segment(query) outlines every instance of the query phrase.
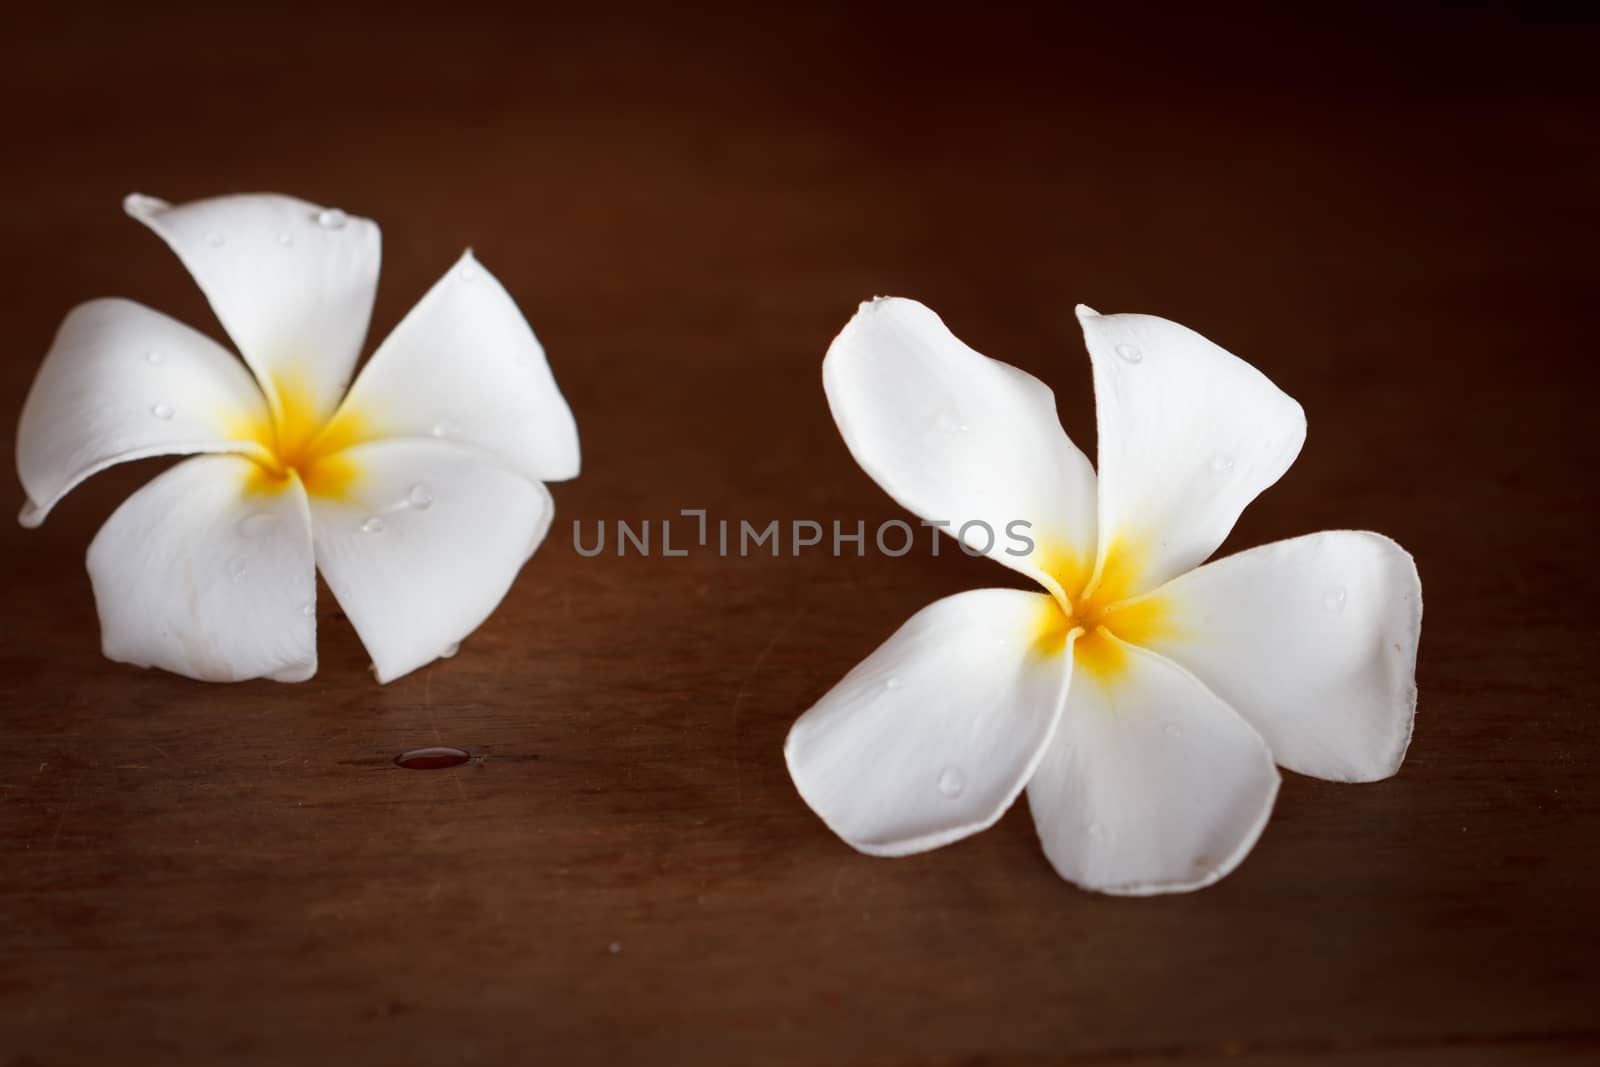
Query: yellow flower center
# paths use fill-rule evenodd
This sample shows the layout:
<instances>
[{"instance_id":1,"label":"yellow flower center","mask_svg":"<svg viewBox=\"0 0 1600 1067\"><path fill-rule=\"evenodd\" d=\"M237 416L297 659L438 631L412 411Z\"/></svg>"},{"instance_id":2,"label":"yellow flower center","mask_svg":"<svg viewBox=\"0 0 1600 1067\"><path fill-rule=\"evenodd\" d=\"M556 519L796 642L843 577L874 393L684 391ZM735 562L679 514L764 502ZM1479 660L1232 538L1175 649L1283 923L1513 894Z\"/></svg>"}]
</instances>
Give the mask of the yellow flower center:
<instances>
[{"instance_id":1,"label":"yellow flower center","mask_svg":"<svg viewBox=\"0 0 1600 1067\"><path fill-rule=\"evenodd\" d=\"M1097 579L1092 579L1085 562L1069 551L1049 549L1040 566L1057 580L1066 596L1067 604L1055 599L1046 602L1036 625L1034 648L1043 655L1060 655L1072 634L1078 632L1073 647L1075 665L1103 683L1114 678L1126 668L1129 655L1123 643L1140 645L1171 628L1166 604L1160 596L1135 594L1140 554L1135 544L1125 540L1113 542Z\"/></svg>"},{"instance_id":2,"label":"yellow flower center","mask_svg":"<svg viewBox=\"0 0 1600 1067\"><path fill-rule=\"evenodd\" d=\"M344 404L329 419L320 418L314 394L302 376L289 371L275 374L271 383L275 401L265 419L249 419L233 429L235 438L259 443L268 455L255 458L257 464L248 490L265 494L280 491L288 485L292 474L297 477L310 495L339 497L351 486L360 471L345 450L369 437L363 417Z\"/></svg>"}]
</instances>

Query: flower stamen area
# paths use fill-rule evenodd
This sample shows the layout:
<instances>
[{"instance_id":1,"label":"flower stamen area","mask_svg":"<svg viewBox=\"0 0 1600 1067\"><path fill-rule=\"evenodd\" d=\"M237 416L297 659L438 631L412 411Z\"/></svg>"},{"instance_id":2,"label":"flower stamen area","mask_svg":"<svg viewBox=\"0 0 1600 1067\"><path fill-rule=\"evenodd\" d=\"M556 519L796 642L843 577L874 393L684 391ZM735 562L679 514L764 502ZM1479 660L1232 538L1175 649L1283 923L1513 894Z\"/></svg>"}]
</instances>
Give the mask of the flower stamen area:
<instances>
[{"instance_id":1,"label":"flower stamen area","mask_svg":"<svg viewBox=\"0 0 1600 1067\"><path fill-rule=\"evenodd\" d=\"M1114 547L1109 553L1097 580L1086 580L1083 566L1052 567L1050 571L1068 598L1066 604L1052 597L1041 610L1033 645L1040 654L1059 655L1065 650L1069 637L1077 633L1073 646L1074 664L1102 682L1112 680L1126 668L1128 659L1126 644L1141 645L1169 628L1168 610L1163 598L1154 595L1136 596L1132 590L1137 571L1131 551ZM1061 559L1076 559L1064 553Z\"/></svg>"},{"instance_id":2,"label":"flower stamen area","mask_svg":"<svg viewBox=\"0 0 1600 1067\"><path fill-rule=\"evenodd\" d=\"M359 414L342 405L328 420L320 416L312 392L302 377L292 374L276 374L271 382L278 402L266 419L250 419L235 429L235 437L260 444L267 455L253 457L257 465L248 488L251 492L272 493L287 487L291 474L297 476L309 494L326 497L342 496L360 472L344 450L364 439L363 422Z\"/></svg>"}]
</instances>

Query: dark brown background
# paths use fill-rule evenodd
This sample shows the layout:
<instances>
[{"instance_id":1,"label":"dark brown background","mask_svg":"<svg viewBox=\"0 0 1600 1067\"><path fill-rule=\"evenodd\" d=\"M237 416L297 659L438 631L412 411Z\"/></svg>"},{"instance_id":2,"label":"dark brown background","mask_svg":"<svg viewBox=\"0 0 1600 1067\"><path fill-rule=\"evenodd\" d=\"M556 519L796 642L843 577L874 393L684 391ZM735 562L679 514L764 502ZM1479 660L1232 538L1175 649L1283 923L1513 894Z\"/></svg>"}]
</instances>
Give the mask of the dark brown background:
<instances>
[{"instance_id":1,"label":"dark brown background","mask_svg":"<svg viewBox=\"0 0 1600 1067\"><path fill-rule=\"evenodd\" d=\"M349 627L323 599L320 674L307 684L209 686L104 662L82 556L96 526L154 465L98 477L34 533L0 523L9 574L0 660L0 1063L991 1063L1212 1061L1433 1064L1581 1061L1600 1053L1596 748L1593 375L1596 24L1549 8L1480 7L1401 19L1376 7L1136 18L1093 9L1051 16L981 4L959 17L907 6L657 19L644 10L524 11L512 24L451 4L425 20L394 11L82 11L51 6L9 26L0 86L6 116L1 405L8 429L61 316L88 297L125 294L217 332L204 303L170 254L119 210L129 190L182 199L244 189L288 191L378 218L387 247L373 334L380 337L467 244L509 285L541 335L584 437L584 476L557 488L558 526L498 612L454 659L379 688ZM580 559L570 520L659 519L702 505L716 518L885 520L899 513L847 457L821 395L818 360L859 300L881 292L922 298L978 349L1019 364L1054 385L1067 430L1092 450L1092 395L1071 304L1159 313L1194 326L1256 363L1306 405L1312 429L1301 461L1245 515L1227 549L1333 526L1384 530L1416 553L1428 597L1415 744L1397 779L1354 788L1287 776L1273 821L1252 856L1219 886L1185 897L1122 901L1079 892L1051 873L1021 806L985 835L916 859L869 860L832 837L790 788L779 750L789 722L912 611L942 594L1013 578L987 561L960 558ZM440 741L480 756L457 770L410 772L390 764L397 751Z\"/></svg>"}]
</instances>

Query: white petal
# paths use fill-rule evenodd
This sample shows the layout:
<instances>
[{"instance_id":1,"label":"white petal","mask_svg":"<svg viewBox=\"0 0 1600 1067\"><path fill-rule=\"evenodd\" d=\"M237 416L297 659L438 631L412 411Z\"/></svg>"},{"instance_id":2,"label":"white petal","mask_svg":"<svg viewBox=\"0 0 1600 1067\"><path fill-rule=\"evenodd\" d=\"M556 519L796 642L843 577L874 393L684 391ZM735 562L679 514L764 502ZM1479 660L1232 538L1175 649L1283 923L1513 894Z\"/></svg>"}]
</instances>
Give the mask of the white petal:
<instances>
[{"instance_id":1,"label":"white petal","mask_svg":"<svg viewBox=\"0 0 1600 1067\"><path fill-rule=\"evenodd\" d=\"M174 206L136 193L125 200L126 212L158 233L179 256L276 405L279 391L295 390L296 417L319 421L333 411L349 379L368 327L381 259L380 231L374 222L287 196L272 194L231 195Z\"/></svg>"},{"instance_id":2,"label":"white petal","mask_svg":"<svg viewBox=\"0 0 1600 1067\"><path fill-rule=\"evenodd\" d=\"M1412 557L1390 539L1366 532L1340 531L1320 533L1263 546L1208 564L1167 584L1154 595L1163 604L1162 624L1146 644L1184 665L1256 727L1281 765L1298 772L1340 781L1370 781L1390 776L1398 769L1409 743L1416 700L1415 669L1422 610L1420 581Z\"/></svg>"},{"instance_id":3,"label":"white petal","mask_svg":"<svg viewBox=\"0 0 1600 1067\"><path fill-rule=\"evenodd\" d=\"M357 472L351 485L338 499L311 496L316 559L329 586L371 656L380 682L388 682L448 653L486 619L506 593L520 568L543 538L554 511L546 488L491 463L474 449L445 442L392 440L354 446L340 454Z\"/></svg>"},{"instance_id":4,"label":"white petal","mask_svg":"<svg viewBox=\"0 0 1600 1067\"><path fill-rule=\"evenodd\" d=\"M1221 544L1246 505L1287 470L1303 445L1306 425L1302 408L1257 370L1190 329L1156 316L1130 314L1101 316L1081 305L1078 312L1093 366L1099 435L1099 479L1100 552L1128 552L1120 565L1132 591L1145 591L1205 560Z\"/></svg>"},{"instance_id":5,"label":"white petal","mask_svg":"<svg viewBox=\"0 0 1600 1067\"><path fill-rule=\"evenodd\" d=\"M113 660L168 670L203 681L236 681L263 676L285 681L305 680L315 673L315 572L305 495L294 478L270 494L255 490L259 468L247 458L219 455L192 458L165 472L130 497L102 527L88 550L88 567L101 620L104 654Z\"/></svg>"},{"instance_id":6,"label":"white petal","mask_svg":"<svg viewBox=\"0 0 1600 1067\"><path fill-rule=\"evenodd\" d=\"M351 389L347 405L372 437L431 436L469 443L493 453L504 464L538 482L575 478L579 469L579 445L573 417L556 384L540 344L505 288L468 253L424 296L376 352Z\"/></svg>"},{"instance_id":7,"label":"white petal","mask_svg":"<svg viewBox=\"0 0 1600 1067\"><path fill-rule=\"evenodd\" d=\"M101 299L81 305L67 315L32 385L20 416L17 444L18 473L30 500L21 517L22 524L36 527L63 496L84 479L116 463L160 455L228 451L257 455L263 449L253 442L234 439L242 427L265 420L266 410L261 393L239 360L200 333L149 308L121 299Z\"/></svg>"},{"instance_id":8,"label":"white petal","mask_svg":"<svg viewBox=\"0 0 1600 1067\"><path fill-rule=\"evenodd\" d=\"M986 554L1059 592L1055 577L1064 570L1087 565L1095 544L1094 469L1061 429L1050 389L1027 373L977 353L954 336L934 312L914 300L885 298L865 303L832 344L823 366L824 384L835 421L858 464L896 501L925 520L948 523L951 534L970 521L986 523L994 544ZM1035 551L1008 537L1008 524L1021 520L1032 524L1025 532ZM980 550L988 539L982 527L970 527L965 543ZM1079 557L1065 568L1058 556L1064 551Z\"/></svg>"},{"instance_id":9,"label":"white petal","mask_svg":"<svg viewBox=\"0 0 1600 1067\"><path fill-rule=\"evenodd\" d=\"M916 614L794 724L784 750L790 773L801 796L834 832L862 853L896 856L932 849L984 829L1002 816L1030 777L1055 727L1070 673L1071 654L1039 648L1040 625L1059 610L1049 596L1016 590L988 589L943 598Z\"/></svg>"},{"instance_id":10,"label":"white petal","mask_svg":"<svg viewBox=\"0 0 1600 1067\"><path fill-rule=\"evenodd\" d=\"M1028 789L1029 805L1046 854L1060 875L1082 887L1110 893L1134 895L1189 891L1210 884L1231 871L1253 847L1270 813L1280 780L1265 743L1246 722L1182 668L1150 652L1124 645L1126 657L1119 674L1101 681L1085 670L1077 671L1057 733Z\"/></svg>"}]
</instances>

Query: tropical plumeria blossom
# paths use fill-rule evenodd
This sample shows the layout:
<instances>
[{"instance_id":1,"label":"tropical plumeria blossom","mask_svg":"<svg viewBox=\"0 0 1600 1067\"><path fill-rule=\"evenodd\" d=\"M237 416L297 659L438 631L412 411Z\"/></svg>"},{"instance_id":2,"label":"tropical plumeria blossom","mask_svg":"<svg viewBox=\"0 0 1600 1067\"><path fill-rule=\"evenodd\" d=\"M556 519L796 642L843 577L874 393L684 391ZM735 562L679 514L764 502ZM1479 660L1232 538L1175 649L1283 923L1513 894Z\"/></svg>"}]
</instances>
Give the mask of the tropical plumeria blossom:
<instances>
[{"instance_id":1,"label":"tropical plumeria blossom","mask_svg":"<svg viewBox=\"0 0 1600 1067\"><path fill-rule=\"evenodd\" d=\"M316 671L316 573L319 569L371 656L377 678L384 683L448 654L489 616L546 533L554 508L544 482L572 478L580 467L575 423L536 338L511 297L468 251L417 304L375 352L346 393L369 323L380 265L380 228L369 220L281 195L227 196L178 205L134 194L125 209L167 242L197 282L244 361L193 329L128 299L98 299L68 314L25 402L18 431L17 468L28 498L19 521L32 528L80 481L116 463L162 455L191 455L133 494L106 522L90 545L87 560L108 658L210 681L308 679Z\"/></svg>"},{"instance_id":2,"label":"tropical plumeria blossom","mask_svg":"<svg viewBox=\"0 0 1600 1067\"><path fill-rule=\"evenodd\" d=\"M966 347L925 305L881 298L864 305L831 346L822 371L832 414L855 460L900 504L930 522L984 522L991 531L1025 519L1036 548L1018 557L972 526L965 543L1039 582L1045 593L991 588L945 597L915 615L796 722L785 745L789 770L802 797L833 831L862 853L896 856L932 849L991 826L1024 789L1045 853L1061 877L1091 890L1138 895L1195 890L1229 873L1252 848L1271 813L1282 767L1326 780L1373 781L1396 773L1410 740L1416 697L1414 674L1421 619L1420 581L1411 557L1390 539L1367 532L1323 532L1267 545L1204 565L1250 500L1284 474L1300 450L1307 425L1301 407L1251 366L1182 325L1152 316L1077 310L1092 364L1099 438L1098 474L1060 428L1051 390L1032 376Z\"/></svg>"}]
</instances>

